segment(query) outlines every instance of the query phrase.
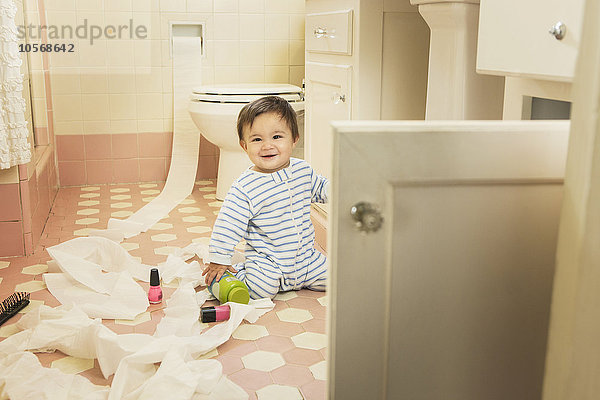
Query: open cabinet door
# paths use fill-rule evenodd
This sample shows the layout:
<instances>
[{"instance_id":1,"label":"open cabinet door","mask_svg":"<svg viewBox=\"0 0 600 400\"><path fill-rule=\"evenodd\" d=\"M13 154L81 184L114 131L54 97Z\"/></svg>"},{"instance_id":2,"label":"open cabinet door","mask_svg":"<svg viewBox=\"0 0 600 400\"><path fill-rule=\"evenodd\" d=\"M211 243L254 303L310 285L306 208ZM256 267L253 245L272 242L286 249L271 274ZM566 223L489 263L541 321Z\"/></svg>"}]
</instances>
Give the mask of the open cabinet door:
<instances>
[{"instance_id":1,"label":"open cabinet door","mask_svg":"<svg viewBox=\"0 0 600 400\"><path fill-rule=\"evenodd\" d=\"M333 124L334 149L332 175L332 198L329 235L331 267L329 289L329 395L330 399L473 400L528 400L541 398L550 304L569 125L567 121L478 122L474 121L432 122L351 121Z\"/></svg>"}]
</instances>

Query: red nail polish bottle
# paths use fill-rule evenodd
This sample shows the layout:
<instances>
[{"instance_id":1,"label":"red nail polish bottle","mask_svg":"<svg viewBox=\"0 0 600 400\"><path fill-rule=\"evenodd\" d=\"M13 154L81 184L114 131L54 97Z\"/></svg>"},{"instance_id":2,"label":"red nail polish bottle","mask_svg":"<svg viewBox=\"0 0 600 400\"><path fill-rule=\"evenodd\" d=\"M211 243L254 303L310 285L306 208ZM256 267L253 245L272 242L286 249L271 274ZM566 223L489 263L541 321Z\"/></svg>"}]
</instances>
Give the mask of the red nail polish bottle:
<instances>
[{"instance_id":1,"label":"red nail polish bottle","mask_svg":"<svg viewBox=\"0 0 600 400\"><path fill-rule=\"evenodd\" d=\"M150 286L148 294L148 299L151 304L157 304L161 303L162 299L162 290L160 284L159 272L157 268L152 268L150 274Z\"/></svg>"}]
</instances>

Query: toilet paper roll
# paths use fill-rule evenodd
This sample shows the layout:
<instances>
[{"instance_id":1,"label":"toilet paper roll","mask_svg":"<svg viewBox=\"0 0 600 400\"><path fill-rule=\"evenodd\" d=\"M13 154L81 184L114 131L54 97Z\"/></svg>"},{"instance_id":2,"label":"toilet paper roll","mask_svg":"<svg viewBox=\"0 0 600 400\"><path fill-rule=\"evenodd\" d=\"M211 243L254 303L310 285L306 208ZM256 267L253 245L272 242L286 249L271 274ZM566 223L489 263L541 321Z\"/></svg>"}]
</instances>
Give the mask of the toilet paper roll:
<instances>
[{"instance_id":1,"label":"toilet paper roll","mask_svg":"<svg viewBox=\"0 0 600 400\"><path fill-rule=\"evenodd\" d=\"M201 39L197 37L173 37L173 140L172 155L169 173L163 190L155 199L126 219L122 220L111 218L108 223L108 229L115 229L123 232L125 238L129 238L147 230L166 215L192 192L194 185L198 161L200 134L188 113L188 103L193 89L201 84Z\"/></svg>"}]
</instances>

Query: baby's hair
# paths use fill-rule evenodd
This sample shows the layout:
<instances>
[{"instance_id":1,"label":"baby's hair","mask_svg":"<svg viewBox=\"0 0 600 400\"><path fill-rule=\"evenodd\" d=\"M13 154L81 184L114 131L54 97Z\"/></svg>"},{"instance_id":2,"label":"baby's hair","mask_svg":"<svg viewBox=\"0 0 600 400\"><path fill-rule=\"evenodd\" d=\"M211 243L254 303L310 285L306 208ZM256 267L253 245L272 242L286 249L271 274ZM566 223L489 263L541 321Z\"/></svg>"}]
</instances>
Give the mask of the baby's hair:
<instances>
[{"instance_id":1,"label":"baby's hair","mask_svg":"<svg viewBox=\"0 0 600 400\"><path fill-rule=\"evenodd\" d=\"M239 113L237 121L237 128L239 140L243 141L243 129L247 127L251 128L254 121L260 114L272 112L276 113L285 121L292 133L292 137L294 141L298 139L299 135L296 113L288 101L278 96L266 96L245 105Z\"/></svg>"}]
</instances>

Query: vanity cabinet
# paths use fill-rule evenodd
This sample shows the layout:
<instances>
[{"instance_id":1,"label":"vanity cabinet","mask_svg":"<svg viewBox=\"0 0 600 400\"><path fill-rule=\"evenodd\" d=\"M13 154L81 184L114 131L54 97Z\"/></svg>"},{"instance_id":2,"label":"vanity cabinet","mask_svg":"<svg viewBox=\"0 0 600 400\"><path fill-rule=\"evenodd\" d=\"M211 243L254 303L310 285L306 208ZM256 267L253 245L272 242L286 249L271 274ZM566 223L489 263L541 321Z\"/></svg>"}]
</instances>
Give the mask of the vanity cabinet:
<instances>
[{"instance_id":1,"label":"vanity cabinet","mask_svg":"<svg viewBox=\"0 0 600 400\"><path fill-rule=\"evenodd\" d=\"M573 79L582 26L584 0L532 0L528 1L514 0L480 0L480 7L477 64L477 71L482 73L569 82Z\"/></svg>"},{"instance_id":2,"label":"vanity cabinet","mask_svg":"<svg viewBox=\"0 0 600 400\"><path fill-rule=\"evenodd\" d=\"M330 122L336 120L424 119L426 98L429 37L429 28L418 12L417 7L411 6L409 0L307 0L305 4L305 82L306 86L305 111L305 158L318 173L330 178L331 174L333 137Z\"/></svg>"}]
</instances>

